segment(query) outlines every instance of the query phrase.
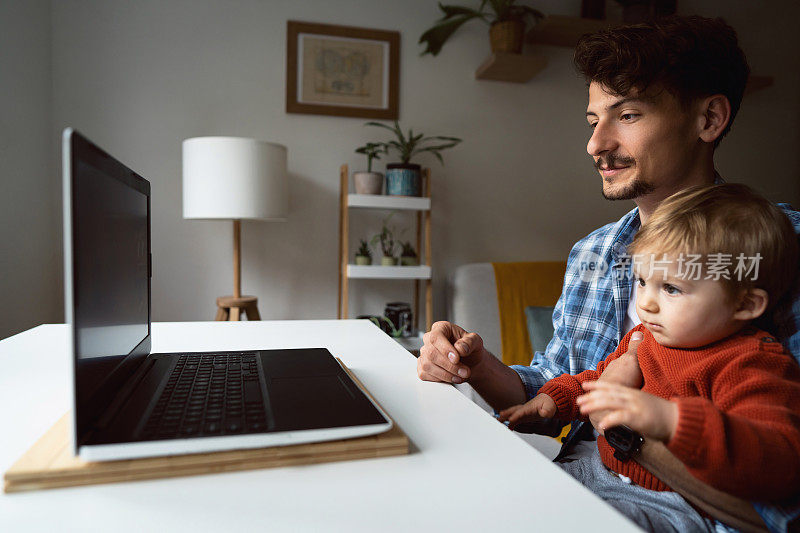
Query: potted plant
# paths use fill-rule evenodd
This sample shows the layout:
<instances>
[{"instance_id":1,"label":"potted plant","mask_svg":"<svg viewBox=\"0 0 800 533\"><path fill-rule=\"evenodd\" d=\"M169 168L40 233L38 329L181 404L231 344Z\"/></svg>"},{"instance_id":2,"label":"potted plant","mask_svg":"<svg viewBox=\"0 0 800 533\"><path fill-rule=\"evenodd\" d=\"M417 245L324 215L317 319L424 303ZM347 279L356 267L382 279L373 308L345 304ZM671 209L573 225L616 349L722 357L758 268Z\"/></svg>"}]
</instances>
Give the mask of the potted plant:
<instances>
[{"instance_id":1,"label":"potted plant","mask_svg":"<svg viewBox=\"0 0 800 533\"><path fill-rule=\"evenodd\" d=\"M369 142L362 146L356 149L355 152L366 155L368 162L367 171L354 172L353 176L355 188L357 194L381 194L383 183L383 174L376 172L372 172L372 161L380 159L380 154L385 154L387 150L384 143L377 143Z\"/></svg>"},{"instance_id":2,"label":"potted plant","mask_svg":"<svg viewBox=\"0 0 800 533\"><path fill-rule=\"evenodd\" d=\"M521 53L524 35L528 21L532 21L533 25L545 16L539 11L526 5L517 5L515 0L482 0L477 10L469 7L438 4L444 16L420 37L419 44L426 43L426 48L421 55L430 54L434 56L438 55L443 45L459 27L470 20L478 19L490 25L490 41L492 52L497 53Z\"/></svg>"},{"instance_id":3,"label":"potted plant","mask_svg":"<svg viewBox=\"0 0 800 533\"><path fill-rule=\"evenodd\" d=\"M395 139L383 143L387 149L395 150L400 158L401 162L387 164L386 177L386 195L421 196L420 165L409 162L413 156L426 152L432 153L443 165L443 160L440 151L456 146L462 140L456 137L438 136L427 137L420 133L415 135L410 128L406 137L396 120L393 127L379 122L368 122L364 125L380 127L387 129L395 135Z\"/></svg>"},{"instance_id":4,"label":"potted plant","mask_svg":"<svg viewBox=\"0 0 800 533\"><path fill-rule=\"evenodd\" d=\"M400 264L403 266L417 266L419 263L417 254L414 248L409 241L401 242L402 249L400 259Z\"/></svg>"},{"instance_id":5,"label":"potted plant","mask_svg":"<svg viewBox=\"0 0 800 533\"><path fill-rule=\"evenodd\" d=\"M372 255L369 246L365 240L361 239L360 244L355 257L356 265L371 265L372 259Z\"/></svg>"},{"instance_id":6,"label":"potted plant","mask_svg":"<svg viewBox=\"0 0 800 533\"><path fill-rule=\"evenodd\" d=\"M382 252L381 265L384 266L395 266L397 263L394 253L396 243L395 241L393 229L388 227L388 222L393 213L383 220L381 232L372 238L371 243L373 245L380 242L380 248Z\"/></svg>"}]
</instances>

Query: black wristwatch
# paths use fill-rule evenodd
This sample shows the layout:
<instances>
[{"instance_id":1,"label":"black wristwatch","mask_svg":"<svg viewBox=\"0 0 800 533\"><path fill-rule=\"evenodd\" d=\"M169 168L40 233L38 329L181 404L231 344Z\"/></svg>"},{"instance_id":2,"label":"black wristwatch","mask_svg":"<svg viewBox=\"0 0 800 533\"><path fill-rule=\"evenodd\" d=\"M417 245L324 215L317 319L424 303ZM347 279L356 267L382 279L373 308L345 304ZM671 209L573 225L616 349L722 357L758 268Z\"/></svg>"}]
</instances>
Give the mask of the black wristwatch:
<instances>
[{"instance_id":1,"label":"black wristwatch","mask_svg":"<svg viewBox=\"0 0 800 533\"><path fill-rule=\"evenodd\" d=\"M627 426L621 425L605 430L604 437L614 450L614 457L620 461L626 462L638 452L644 442L644 438L639 434Z\"/></svg>"}]
</instances>

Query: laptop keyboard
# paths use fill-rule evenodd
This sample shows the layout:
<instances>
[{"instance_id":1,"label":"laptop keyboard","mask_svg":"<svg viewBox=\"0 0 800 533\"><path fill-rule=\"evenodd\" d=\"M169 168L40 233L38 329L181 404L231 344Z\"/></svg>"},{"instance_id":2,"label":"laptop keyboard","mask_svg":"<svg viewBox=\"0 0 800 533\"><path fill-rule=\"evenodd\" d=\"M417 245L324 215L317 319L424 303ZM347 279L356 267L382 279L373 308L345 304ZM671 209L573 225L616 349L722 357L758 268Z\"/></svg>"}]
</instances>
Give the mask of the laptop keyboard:
<instances>
[{"instance_id":1,"label":"laptop keyboard","mask_svg":"<svg viewBox=\"0 0 800 533\"><path fill-rule=\"evenodd\" d=\"M181 355L141 433L143 440L181 438L261 432L267 429L266 409L261 391L258 362L255 353L234 353L230 354L193 354Z\"/></svg>"}]
</instances>

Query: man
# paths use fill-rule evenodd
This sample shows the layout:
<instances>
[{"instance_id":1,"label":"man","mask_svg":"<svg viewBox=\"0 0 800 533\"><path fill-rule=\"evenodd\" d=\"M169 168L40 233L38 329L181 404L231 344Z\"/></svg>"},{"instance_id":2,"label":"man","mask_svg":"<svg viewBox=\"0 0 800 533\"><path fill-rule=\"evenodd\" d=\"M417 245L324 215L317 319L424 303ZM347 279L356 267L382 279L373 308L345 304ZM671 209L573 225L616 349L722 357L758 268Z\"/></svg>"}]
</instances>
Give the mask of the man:
<instances>
[{"instance_id":1,"label":"man","mask_svg":"<svg viewBox=\"0 0 800 533\"><path fill-rule=\"evenodd\" d=\"M422 380L456 383L467 382L497 411L530 400L547 380L563 373L575 374L591 368L614 350L624 335L640 322L635 312L635 293L626 249L639 228L663 199L687 187L721 181L712 162L715 148L730 129L741 102L749 71L734 30L720 19L712 20L699 17L668 17L657 22L605 31L583 38L576 48L575 63L588 82L589 102L585 116L593 132L586 148L600 174L604 198L612 200L633 200L637 207L614 223L601 227L576 243L569 255L562 293L553 313L554 336L544 353L536 352L530 365L508 367L485 349L479 335L447 322L437 322L425 336L417 371ZM797 359L800 355L799 323L800 299L794 297L793 310L786 303L765 328L776 333ZM789 518L800 514L756 506L770 528L785 529ZM601 267L588 277L579 267L589 261ZM786 208L796 230L800 230L800 214ZM566 442L571 444L577 432L574 428ZM637 343L632 342L629 354L634 357Z\"/></svg>"}]
</instances>

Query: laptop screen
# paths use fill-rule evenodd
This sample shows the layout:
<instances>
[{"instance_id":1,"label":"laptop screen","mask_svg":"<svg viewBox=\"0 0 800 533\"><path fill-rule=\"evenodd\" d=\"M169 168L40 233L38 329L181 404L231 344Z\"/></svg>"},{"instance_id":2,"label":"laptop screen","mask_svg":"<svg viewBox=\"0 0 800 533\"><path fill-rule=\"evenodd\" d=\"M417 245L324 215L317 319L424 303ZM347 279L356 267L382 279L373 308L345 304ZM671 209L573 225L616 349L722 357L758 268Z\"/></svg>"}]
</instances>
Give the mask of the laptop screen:
<instances>
[{"instance_id":1,"label":"laptop screen","mask_svg":"<svg viewBox=\"0 0 800 533\"><path fill-rule=\"evenodd\" d=\"M137 356L149 352L149 270L149 183L74 131L65 133L65 172L65 185L69 181L71 236L65 233L71 253L71 279L66 280L69 290L67 315L71 315L74 339L76 415L79 436L94 422L100 408L105 407L121 385L135 369Z\"/></svg>"}]
</instances>

